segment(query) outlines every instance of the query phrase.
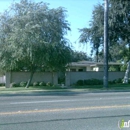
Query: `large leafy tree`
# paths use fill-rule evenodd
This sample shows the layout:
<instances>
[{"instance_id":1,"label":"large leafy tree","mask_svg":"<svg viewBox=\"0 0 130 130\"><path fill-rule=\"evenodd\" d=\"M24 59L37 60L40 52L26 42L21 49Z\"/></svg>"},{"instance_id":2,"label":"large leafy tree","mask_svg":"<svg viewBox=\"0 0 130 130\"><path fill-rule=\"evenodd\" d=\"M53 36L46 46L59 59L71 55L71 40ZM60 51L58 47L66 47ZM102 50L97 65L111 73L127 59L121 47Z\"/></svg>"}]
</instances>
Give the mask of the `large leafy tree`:
<instances>
[{"instance_id":1,"label":"large leafy tree","mask_svg":"<svg viewBox=\"0 0 130 130\"><path fill-rule=\"evenodd\" d=\"M71 61L74 62L83 61L84 60L88 61L92 61L92 58L88 56L85 52L79 51L81 52L77 51L72 51L72 57Z\"/></svg>"},{"instance_id":2,"label":"large leafy tree","mask_svg":"<svg viewBox=\"0 0 130 130\"><path fill-rule=\"evenodd\" d=\"M68 22L65 18L66 18L66 11L65 9L61 7L54 9L50 9L48 5L42 2L37 3L31 2L27 0L21 0L20 3L15 3L11 5L10 9L6 11L0 15L0 61L1 59L0 65L1 69L3 69L7 71L14 70L22 70L26 68L27 70L31 71L30 79L29 80L27 86L28 87L31 81L33 75L37 68L38 69L48 69L51 71L59 70L64 69L66 64L71 61L71 50L68 44L69 42L68 40L64 38L64 35L67 34L67 31L70 30Z\"/></svg>"},{"instance_id":3,"label":"large leafy tree","mask_svg":"<svg viewBox=\"0 0 130 130\"><path fill-rule=\"evenodd\" d=\"M130 1L128 0L109 0L109 60L114 61L121 60L125 62L128 62L128 68L127 66L126 76L125 76L128 82L128 74L130 67L130 28ZM100 29L103 27L103 23L101 21L103 18L103 14L102 16L104 10L103 7L104 6L100 4L96 6L95 7L94 12L95 10L97 14L95 16L93 12L93 14L92 20L91 23L93 23L89 28L85 28L80 30L81 31L80 42L85 42L87 43L88 41L92 43L93 47L96 43L96 48L92 48L97 52L98 49L100 45L102 48L100 48L100 52L98 53L100 57L103 56L102 50L103 46L102 47L102 42L98 41L98 39L102 39L103 35L103 30ZM96 26L95 21L96 21L98 27L96 28L94 28ZM93 37L96 39L94 42ZM94 31L96 32L94 35L93 34ZM96 35L99 33L101 35ZM101 16L101 18L98 17ZM93 31L93 28L95 30ZM91 39L88 39L89 38ZM116 51L117 50L119 51Z\"/></svg>"},{"instance_id":4,"label":"large leafy tree","mask_svg":"<svg viewBox=\"0 0 130 130\"><path fill-rule=\"evenodd\" d=\"M126 83L128 83L128 76L130 69L130 36L129 38L130 32L130 10L129 5L130 7L130 1L128 0L120 0L118 1L114 0L110 0L109 15L109 23L110 33L109 31L110 37L109 35L110 47L115 47L116 44L118 46L119 50L118 50L120 58L123 62L126 62L128 66L127 67L123 82ZM112 52L111 54L113 54ZM122 48L119 48L120 47Z\"/></svg>"},{"instance_id":5,"label":"large leafy tree","mask_svg":"<svg viewBox=\"0 0 130 130\"><path fill-rule=\"evenodd\" d=\"M115 38L115 42L116 40L119 44L122 40L124 44L124 48L126 48L121 51L123 53L124 61L126 61L127 65L126 74L125 72L124 81L122 82L127 83L128 83L128 79L130 68L130 7L129 9L130 5L130 1L128 0L119 0L117 5L117 1L115 0L111 0L111 10L113 13L111 15L111 27L113 31L113 32L117 32L115 33L113 33Z\"/></svg>"},{"instance_id":6,"label":"large leafy tree","mask_svg":"<svg viewBox=\"0 0 130 130\"><path fill-rule=\"evenodd\" d=\"M112 51L114 47L116 49L126 50L126 49L126 48L130 48L130 36L129 38L130 32L130 10L130 4L129 0L118 0L120 1L114 0L109 0L109 39L109 56L108 54L109 61L115 61L121 59L123 60L122 55L120 55L120 53L114 51L114 52ZM85 43L86 43L90 42L92 45L92 52L96 52L97 61L104 60L100 58L104 56L102 54L103 46L103 31L104 21L103 23L104 15L104 5L100 4L96 5L93 11L92 18L92 19L90 22L90 26L86 28L80 29L81 34L80 37L80 42ZM128 57L130 56L128 52L127 54L128 54L126 59L130 59ZM115 59L114 55L117 55L118 53L117 59ZM128 50L130 50L130 49L127 49Z\"/></svg>"},{"instance_id":7,"label":"large leafy tree","mask_svg":"<svg viewBox=\"0 0 130 130\"><path fill-rule=\"evenodd\" d=\"M81 33L80 38L80 42L83 43L89 43L90 41L92 48L91 52L96 54L96 59L97 63L99 60L99 56L100 48L102 48L103 44L103 32L104 16L103 18L104 14L104 10L102 5L100 4L99 4L95 6L95 8L92 13L92 20L90 22L90 27L87 27L79 30Z\"/></svg>"},{"instance_id":8,"label":"large leafy tree","mask_svg":"<svg viewBox=\"0 0 130 130\"><path fill-rule=\"evenodd\" d=\"M124 46L124 47L128 47L129 53L127 56L128 60L130 60L130 7L129 9L130 5L130 1L128 0L122 1L124 0L119 0L118 2L115 0L110 0L110 6L111 4L110 13L111 17L110 18L110 24L112 36L111 39L112 39L117 42L116 43L120 44L120 43L122 44L123 42Z\"/></svg>"}]
</instances>

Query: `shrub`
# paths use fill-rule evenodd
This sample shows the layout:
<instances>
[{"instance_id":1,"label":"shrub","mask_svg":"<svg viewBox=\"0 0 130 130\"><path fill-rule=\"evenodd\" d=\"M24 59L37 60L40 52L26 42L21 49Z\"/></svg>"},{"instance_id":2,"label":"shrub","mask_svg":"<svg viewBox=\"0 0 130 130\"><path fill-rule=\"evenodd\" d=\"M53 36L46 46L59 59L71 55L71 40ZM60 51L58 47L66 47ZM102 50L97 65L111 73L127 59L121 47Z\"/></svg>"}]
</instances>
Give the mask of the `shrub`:
<instances>
[{"instance_id":1,"label":"shrub","mask_svg":"<svg viewBox=\"0 0 130 130\"><path fill-rule=\"evenodd\" d=\"M92 79L89 79L85 80L84 84L87 85L93 85Z\"/></svg>"},{"instance_id":2,"label":"shrub","mask_svg":"<svg viewBox=\"0 0 130 130\"><path fill-rule=\"evenodd\" d=\"M46 83L44 82L39 82L39 86L46 86Z\"/></svg>"},{"instance_id":3,"label":"shrub","mask_svg":"<svg viewBox=\"0 0 130 130\"><path fill-rule=\"evenodd\" d=\"M52 83L48 82L47 81L46 86L52 86Z\"/></svg>"},{"instance_id":4,"label":"shrub","mask_svg":"<svg viewBox=\"0 0 130 130\"><path fill-rule=\"evenodd\" d=\"M108 82L110 85L115 83L112 81L108 81Z\"/></svg>"},{"instance_id":5,"label":"shrub","mask_svg":"<svg viewBox=\"0 0 130 130\"><path fill-rule=\"evenodd\" d=\"M84 85L88 85L89 83L89 81L88 80L84 80Z\"/></svg>"},{"instance_id":6,"label":"shrub","mask_svg":"<svg viewBox=\"0 0 130 130\"><path fill-rule=\"evenodd\" d=\"M116 80L113 80L112 83L115 84L116 84Z\"/></svg>"},{"instance_id":7,"label":"shrub","mask_svg":"<svg viewBox=\"0 0 130 130\"><path fill-rule=\"evenodd\" d=\"M65 83L65 77L59 77L58 80L58 84L62 84Z\"/></svg>"},{"instance_id":8,"label":"shrub","mask_svg":"<svg viewBox=\"0 0 130 130\"><path fill-rule=\"evenodd\" d=\"M87 82L86 86L87 85L93 85L93 83L92 79L88 79Z\"/></svg>"},{"instance_id":9,"label":"shrub","mask_svg":"<svg viewBox=\"0 0 130 130\"><path fill-rule=\"evenodd\" d=\"M91 84L92 85L98 85L98 80L96 79L92 79L90 80Z\"/></svg>"},{"instance_id":10,"label":"shrub","mask_svg":"<svg viewBox=\"0 0 130 130\"><path fill-rule=\"evenodd\" d=\"M38 82L34 82L33 85L34 86L39 86L39 83Z\"/></svg>"},{"instance_id":11,"label":"shrub","mask_svg":"<svg viewBox=\"0 0 130 130\"><path fill-rule=\"evenodd\" d=\"M84 85L102 85L103 83L103 81L98 79L86 79L88 80L84 80Z\"/></svg>"},{"instance_id":12,"label":"shrub","mask_svg":"<svg viewBox=\"0 0 130 130\"><path fill-rule=\"evenodd\" d=\"M123 79L122 81L122 78L118 78L120 79L117 79L117 83L122 83Z\"/></svg>"},{"instance_id":13,"label":"shrub","mask_svg":"<svg viewBox=\"0 0 130 130\"><path fill-rule=\"evenodd\" d=\"M113 84L117 84L118 83L118 79L114 79L116 80L113 80Z\"/></svg>"},{"instance_id":14,"label":"shrub","mask_svg":"<svg viewBox=\"0 0 130 130\"><path fill-rule=\"evenodd\" d=\"M0 83L0 86L5 86L5 83Z\"/></svg>"},{"instance_id":15,"label":"shrub","mask_svg":"<svg viewBox=\"0 0 130 130\"><path fill-rule=\"evenodd\" d=\"M121 78L117 79L113 80L113 81L115 84L122 83L122 79Z\"/></svg>"},{"instance_id":16,"label":"shrub","mask_svg":"<svg viewBox=\"0 0 130 130\"><path fill-rule=\"evenodd\" d=\"M10 87L17 87L18 85L14 82L13 81L10 85Z\"/></svg>"},{"instance_id":17,"label":"shrub","mask_svg":"<svg viewBox=\"0 0 130 130\"><path fill-rule=\"evenodd\" d=\"M27 83L28 82L22 82L24 81L20 82L20 87L25 87Z\"/></svg>"},{"instance_id":18,"label":"shrub","mask_svg":"<svg viewBox=\"0 0 130 130\"><path fill-rule=\"evenodd\" d=\"M122 83L124 81L120 78L118 79L116 79L112 81L109 81L109 84L115 84Z\"/></svg>"},{"instance_id":19,"label":"shrub","mask_svg":"<svg viewBox=\"0 0 130 130\"><path fill-rule=\"evenodd\" d=\"M84 85L84 80L79 80L76 82L76 86L77 85L81 86Z\"/></svg>"},{"instance_id":20,"label":"shrub","mask_svg":"<svg viewBox=\"0 0 130 130\"><path fill-rule=\"evenodd\" d=\"M92 81L90 81L94 84L92 85L102 85L103 83L103 81L98 79L92 79Z\"/></svg>"},{"instance_id":21,"label":"shrub","mask_svg":"<svg viewBox=\"0 0 130 130\"><path fill-rule=\"evenodd\" d=\"M130 79L128 79L128 84L130 84Z\"/></svg>"}]
</instances>

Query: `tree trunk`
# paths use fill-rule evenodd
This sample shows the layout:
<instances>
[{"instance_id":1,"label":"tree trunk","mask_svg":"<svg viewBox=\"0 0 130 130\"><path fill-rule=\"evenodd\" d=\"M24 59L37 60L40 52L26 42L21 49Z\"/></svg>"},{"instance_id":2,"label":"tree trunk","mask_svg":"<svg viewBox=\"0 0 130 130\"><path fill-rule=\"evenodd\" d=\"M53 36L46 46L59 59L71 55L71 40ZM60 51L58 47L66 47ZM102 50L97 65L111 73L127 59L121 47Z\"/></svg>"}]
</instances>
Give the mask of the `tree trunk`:
<instances>
[{"instance_id":1,"label":"tree trunk","mask_svg":"<svg viewBox=\"0 0 130 130\"><path fill-rule=\"evenodd\" d=\"M99 52L97 48L96 57L96 62L99 62Z\"/></svg>"},{"instance_id":2,"label":"tree trunk","mask_svg":"<svg viewBox=\"0 0 130 130\"><path fill-rule=\"evenodd\" d=\"M29 88L31 82L34 74L34 71L31 71L30 77L27 83L26 88Z\"/></svg>"},{"instance_id":3,"label":"tree trunk","mask_svg":"<svg viewBox=\"0 0 130 130\"><path fill-rule=\"evenodd\" d=\"M124 84L127 84L129 79L130 66L130 60L127 64L127 68L125 74L123 81Z\"/></svg>"}]
</instances>

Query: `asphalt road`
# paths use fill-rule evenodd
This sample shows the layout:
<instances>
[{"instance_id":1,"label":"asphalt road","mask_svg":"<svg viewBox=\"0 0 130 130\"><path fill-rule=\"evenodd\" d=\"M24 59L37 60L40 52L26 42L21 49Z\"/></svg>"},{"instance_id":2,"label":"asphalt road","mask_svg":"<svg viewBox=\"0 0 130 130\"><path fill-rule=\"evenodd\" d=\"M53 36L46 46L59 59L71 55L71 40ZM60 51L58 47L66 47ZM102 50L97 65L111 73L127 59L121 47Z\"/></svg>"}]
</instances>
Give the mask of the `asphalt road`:
<instances>
[{"instance_id":1,"label":"asphalt road","mask_svg":"<svg viewBox=\"0 0 130 130\"><path fill-rule=\"evenodd\" d=\"M0 96L0 130L119 130L118 125L119 124L120 126L123 118L126 123L130 120L130 92L126 92L96 93L72 93L67 92L63 93L56 93L54 92L50 94L38 94L34 96L32 95L20 95ZM127 130L128 129L130 130L130 126L129 128L123 128L123 130Z\"/></svg>"}]
</instances>

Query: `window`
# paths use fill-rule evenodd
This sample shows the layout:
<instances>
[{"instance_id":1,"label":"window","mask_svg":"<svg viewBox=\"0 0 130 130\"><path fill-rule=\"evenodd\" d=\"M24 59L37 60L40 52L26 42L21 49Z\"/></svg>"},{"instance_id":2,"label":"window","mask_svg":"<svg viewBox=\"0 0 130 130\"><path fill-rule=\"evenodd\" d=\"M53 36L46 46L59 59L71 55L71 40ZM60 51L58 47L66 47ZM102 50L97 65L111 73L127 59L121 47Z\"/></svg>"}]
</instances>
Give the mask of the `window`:
<instances>
[{"instance_id":1,"label":"window","mask_svg":"<svg viewBox=\"0 0 130 130\"><path fill-rule=\"evenodd\" d=\"M70 69L70 71L75 72L76 72L76 69Z\"/></svg>"},{"instance_id":2,"label":"window","mask_svg":"<svg viewBox=\"0 0 130 130\"><path fill-rule=\"evenodd\" d=\"M82 72L84 70L82 69L78 69L79 72Z\"/></svg>"}]
</instances>

